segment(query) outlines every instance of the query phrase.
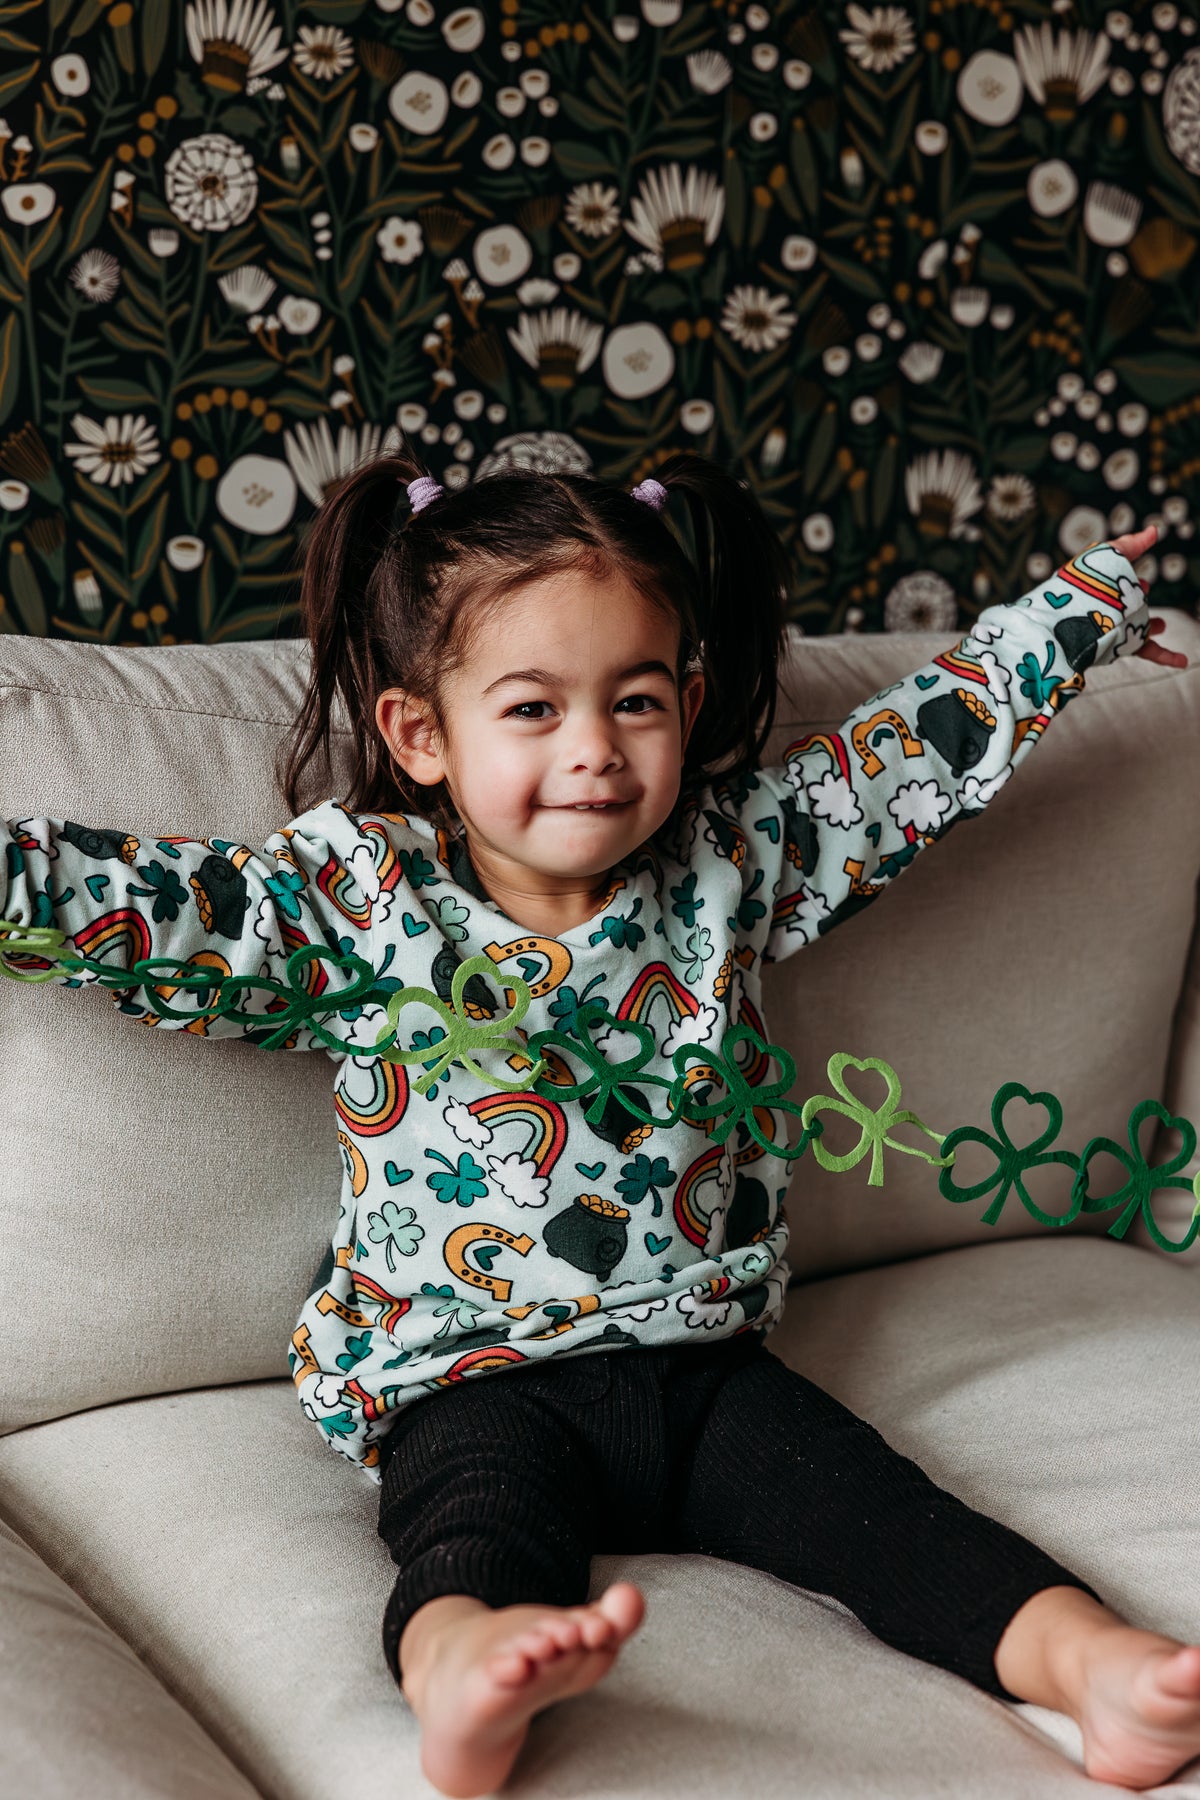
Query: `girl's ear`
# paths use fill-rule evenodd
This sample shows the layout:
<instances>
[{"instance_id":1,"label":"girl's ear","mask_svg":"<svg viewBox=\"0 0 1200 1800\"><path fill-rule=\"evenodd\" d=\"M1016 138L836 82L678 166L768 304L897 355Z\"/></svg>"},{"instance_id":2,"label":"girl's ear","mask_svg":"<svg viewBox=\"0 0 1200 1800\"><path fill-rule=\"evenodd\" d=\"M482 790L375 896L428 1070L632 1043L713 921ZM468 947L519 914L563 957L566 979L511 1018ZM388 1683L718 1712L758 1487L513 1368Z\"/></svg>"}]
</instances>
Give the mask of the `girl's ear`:
<instances>
[{"instance_id":1,"label":"girl's ear","mask_svg":"<svg viewBox=\"0 0 1200 1800\"><path fill-rule=\"evenodd\" d=\"M692 729L703 702L705 687L704 674L699 670L689 670L683 677L680 694L682 730L681 749L685 749Z\"/></svg>"},{"instance_id":2,"label":"girl's ear","mask_svg":"<svg viewBox=\"0 0 1200 1800\"><path fill-rule=\"evenodd\" d=\"M401 689L392 688L381 695L376 704L376 722L398 765L418 784L431 786L443 781L447 772L441 754L440 742L432 707Z\"/></svg>"}]
</instances>

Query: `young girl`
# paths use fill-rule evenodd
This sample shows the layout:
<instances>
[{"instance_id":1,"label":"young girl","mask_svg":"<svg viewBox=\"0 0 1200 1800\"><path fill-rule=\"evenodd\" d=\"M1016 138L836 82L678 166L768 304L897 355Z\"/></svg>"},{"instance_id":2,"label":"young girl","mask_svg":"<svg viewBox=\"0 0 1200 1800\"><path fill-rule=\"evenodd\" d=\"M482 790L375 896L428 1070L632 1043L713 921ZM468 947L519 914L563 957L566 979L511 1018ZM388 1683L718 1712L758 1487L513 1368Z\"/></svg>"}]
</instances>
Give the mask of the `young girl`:
<instances>
[{"instance_id":1,"label":"young girl","mask_svg":"<svg viewBox=\"0 0 1200 1800\"><path fill-rule=\"evenodd\" d=\"M293 819L258 853L229 840L151 839L43 818L5 829L10 974L110 985L122 1010L147 1022L333 1055L344 1186L333 1243L294 1331L290 1359L301 1402L328 1444L380 1485L380 1532L400 1570L382 1630L389 1667L421 1722L423 1768L445 1795L479 1796L505 1781L536 1711L601 1679L644 1614L639 1589L622 1581L587 1603L593 1553L697 1551L742 1562L847 1603L879 1638L998 1695L1068 1711L1081 1725L1088 1774L1132 1789L1158 1784L1200 1750L1200 1648L1124 1624L1081 1579L1011 1530L967 1507L765 1346L785 1302L789 1154L789 1064L766 1041L760 974L874 900L923 848L987 805L1096 664L1129 653L1180 666L1186 659L1157 646L1132 561L1154 542L1153 530L1089 548L1016 602L989 607L956 646L862 704L840 728L799 739L777 769L756 767L773 714L788 561L752 495L707 458L675 454L631 493L581 476L503 473L447 494L407 450L358 469L325 501L306 544L303 599L314 660L283 789ZM347 711L357 758L349 796L299 811L297 776L329 735L335 692ZM662 511L669 495L684 503L687 550Z\"/></svg>"}]
</instances>

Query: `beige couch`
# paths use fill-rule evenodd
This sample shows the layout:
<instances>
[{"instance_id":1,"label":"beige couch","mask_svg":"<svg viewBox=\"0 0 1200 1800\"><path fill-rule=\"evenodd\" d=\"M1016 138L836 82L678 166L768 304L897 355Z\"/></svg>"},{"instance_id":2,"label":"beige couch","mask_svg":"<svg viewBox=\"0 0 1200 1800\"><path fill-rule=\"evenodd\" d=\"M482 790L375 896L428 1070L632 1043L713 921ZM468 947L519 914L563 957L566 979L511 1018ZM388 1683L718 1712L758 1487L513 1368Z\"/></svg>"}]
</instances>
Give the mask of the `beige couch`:
<instances>
[{"instance_id":1,"label":"beige couch","mask_svg":"<svg viewBox=\"0 0 1200 1800\"><path fill-rule=\"evenodd\" d=\"M0 1481L0 1790L20 1800L417 1799L432 1792L418 1770L415 1723L384 1668L378 1632L394 1571L375 1531L377 1490L324 1447L285 1376L288 1332L331 1231L340 1160L327 1060L137 1024L104 992L0 980L0 1155L3 1225ZM1166 640L1193 660L1182 673L1130 658L1099 670L987 812L923 855L887 897L769 975L773 1033L795 1051L801 1093L827 1092L826 1059L839 1049L892 1062L908 1105L939 1130L988 1122L992 1094L1008 1079L1061 1096L1067 1148L1101 1133L1122 1141L1135 1103L1158 1097L1200 1126L1200 957L1194 932L1200 848L1200 625L1174 613ZM926 1162L889 1153L883 1188L800 1161L790 1198L796 1283L771 1347L863 1414L944 1485L1050 1548L1137 1622L1200 1637L1197 1249L1179 1257L1106 1235L1111 1215L1047 1231L1011 1196L995 1228L979 1223L987 1202L950 1205ZM1081 1774L1076 1728L1059 1715L1005 1704L876 1642L843 1607L759 1573L696 1556L597 1560L595 1588L625 1574L648 1594L647 1620L606 1681L537 1718L510 1790L515 1800L724 1800L733 1795L989 1800L1100 1791ZM260 843L286 819L273 788L273 758L300 692L306 648L293 642L135 650L8 637L0 638L1 815ZM805 728L835 725L863 698L952 641L919 635L796 641L772 753ZM1156 1196L1160 1220L1181 1236L1193 1202L1182 1191ZM319 795L343 792L345 736ZM1200 1763L1169 1791L1200 1797ZM1063 1187L1033 1179L1047 1209L1063 1203ZM1112 1191L1113 1164L1099 1160L1092 1190ZM963 1182L988 1171L961 1151Z\"/></svg>"}]
</instances>

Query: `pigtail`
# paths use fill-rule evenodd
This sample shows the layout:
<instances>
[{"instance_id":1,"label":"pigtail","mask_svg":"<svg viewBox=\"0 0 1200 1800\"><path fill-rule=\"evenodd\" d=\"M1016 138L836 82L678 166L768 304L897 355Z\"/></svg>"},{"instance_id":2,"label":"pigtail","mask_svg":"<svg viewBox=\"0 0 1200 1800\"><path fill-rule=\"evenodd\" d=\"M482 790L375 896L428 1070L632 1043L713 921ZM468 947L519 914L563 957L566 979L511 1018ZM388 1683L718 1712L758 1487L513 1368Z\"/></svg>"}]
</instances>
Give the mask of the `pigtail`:
<instances>
[{"instance_id":1,"label":"pigtail","mask_svg":"<svg viewBox=\"0 0 1200 1800\"><path fill-rule=\"evenodd\" d=\"M792 578L788 554L751 490L711 460L683 451L666 459L655 471L655 479L668 489L668 496L681 495L689 512L699 593L697 625L706 684L705 698L688 743L685 765L688 770L754 767L759 761L776 712L779 664L785 645L785 605Z\"/></svg>"},{"instance_id":2,"label":"pigtail","mask_svg":"<svg viewBox=\"0 0 1200 1800\"><path fill-rule=\"evenodd\" d=\"M339 693L351 726L352 776L345 802L352 811L379 805L399 785L386 743L377 729L362 730L362 722L374 720L376 700L385 686L389 657L379 642L382 627L401 628L413 605L411 574L401 545L402 529L411 513L405 485L428 471L406 443L402 451L361 464L328 491L305 536L302 553L300 610L312 657L308 682L290 737L277 758L276 773L287 809L295 817L324 796L300 797L301 775L320 749L329 767L334 699Z\"/></svg>"}]
</instances>

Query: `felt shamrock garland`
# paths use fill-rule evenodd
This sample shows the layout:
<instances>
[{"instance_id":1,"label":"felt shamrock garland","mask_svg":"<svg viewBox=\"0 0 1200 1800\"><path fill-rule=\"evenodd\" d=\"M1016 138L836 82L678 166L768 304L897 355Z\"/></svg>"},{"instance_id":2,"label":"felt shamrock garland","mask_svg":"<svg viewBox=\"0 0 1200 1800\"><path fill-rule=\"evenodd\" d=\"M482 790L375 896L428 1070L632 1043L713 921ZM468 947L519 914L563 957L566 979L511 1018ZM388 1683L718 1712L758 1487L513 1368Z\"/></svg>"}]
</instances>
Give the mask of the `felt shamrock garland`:
<instances>
[{"instance_id":1,"label":"felt shamrock garland","mask_svg":"<svg viewBox=\"0 0 1200 1800\"><path fill-rule=\"evenodd\" d=\"M423 1095L455 1061L493 1088L583 1102L588 1123L595 1123L614 1099L637 1120L663 1130L683 1121L702 1128L719 1146L738 1125L767 1153L791 1163L809 1147L823 1169L844 1173L872 1154L867 1186L882 1186L884 1148L917 1156L939 1169L939 1193L960 1205L995 1193L980 1222L995 1225L1012 1190L1033 1219L1050 1228L1063 1228L1080 1215L1122 1209L1107 1234L1121 1240L1140 1214L1153 1242L1169 1254L1183 1252L1200 1232L1200 1171L1192 1179L1178 1173L1196 1152L1197 1130L1157 1101L1141 1101L1129 1116L1128 1151L1109 1137L1092 1137L1081 1154L1050 1147L1062 1126L1062 1108L1054 1094L1007 1081L992 1098L990 1133L968 1124L941 1135L900 1103L900 1081L883 1060L835 1053L826 1068L837 1097L818 1093L799 1103L783 1098L795 1082L795 1062L782 1046L767 1043L747 1025L730 1025L717 1047L685 1042L672 1053L673 1080L645 1069L657 1046L648 1025L616 1019L599 1000L579 1005L566 1029L523 1034L517 1028L531 1001L530 986L481 955L463 961L453 975L449 1004L427 987L380 985L364 959L305 944L287 956L287 986L264 976L220 976L172 958L144 958L125 971L63 951L64 931L0 921L0 974L30 983L51 980L60 969L87 971L108 988L142 987L158 1016L181 1020L222 1015L275 1026L260 1047L278 1049L300 1025L328 1046L425 1067L413 1090ZM316 1015L360 1009L371 1002L385 1006L389 1024L373 1044L352 1044L325 1029ZM1035 1203L1022 1180L1028 1171L1052 1163L1073 1170L1069 1204L1061 1213L1048 1213ZM1173 1240L1160 1230L1151 1205L1156 1191L1189 1188L1197 1200L1184 1238ZM505 1018L473 1017L463 1004L472 978L491 976L513 1000ZM441 1036L404 1049L395 1043L400 1013L414 1003L432 1009L442 1021ZM1015 1098L1045 1108L1048 1125L1031 1143L1017 1146L1004 1126L1004 1110ZM1151 1167L1139 1145L1140 1129L1150 1117L1179 1130L1182 1148L1167 1163ZM957 1187L952 1172L959 1144L976 1142L995 1156L995 1171L970 1187ZM302 970L318 958L355 977L334 995L312 994L302 984ZM839 1113L860 1128L859 1142L843 1156L822 1146L822 1112ZM795 1146L776 1145L765 1133L757 1111L768 1107L798 1115L803 1131ZM884 1105L871 1109L844 1084L845 1069L879 1072L888 1087ZM1127 1176L1115 1194L1089 1194L1089 1166L1101 1152L1113 1156ZM240 991L267 990L279 1004L264 1014L244 1013L234 1004ZM745 1045L757 1074L772 1060L782 1072L775 1082L750 1081L734 1053ZM891 1132L907 1122L940 1146L940 1155L897 1141ZM484 1050L504 1053L520 1079L501 1077L480 1067L476 1057ZM158 989L165 986L196 994L202 1011L173 1009ZM619 1061L608 1054L613 1032L629 1034L638 1047ZM9 954L45 960L54 965L44 970L9 967ZM664 1112L655 1114L642 1095L647 1088L662 1091ZM575 1080L569 1058L587 1070ZM604 1049L592 1039L595 1032L606 1035Z\"/></svg>"}]
</instances>

